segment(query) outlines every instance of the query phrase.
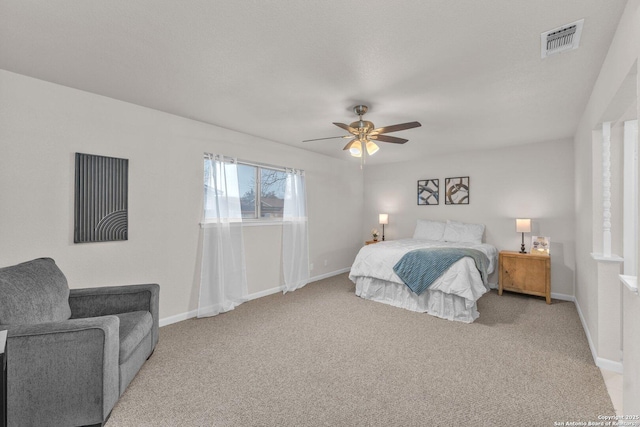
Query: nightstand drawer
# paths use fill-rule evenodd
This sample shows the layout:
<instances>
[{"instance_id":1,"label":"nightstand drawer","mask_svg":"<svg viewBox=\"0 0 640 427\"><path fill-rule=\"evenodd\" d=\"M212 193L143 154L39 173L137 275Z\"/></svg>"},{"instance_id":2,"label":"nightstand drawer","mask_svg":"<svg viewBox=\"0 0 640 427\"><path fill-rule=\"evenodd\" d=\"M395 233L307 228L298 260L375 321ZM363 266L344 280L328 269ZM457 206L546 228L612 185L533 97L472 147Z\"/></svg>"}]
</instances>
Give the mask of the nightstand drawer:
<instances>
[{"instance_id":1,"label":"nightstand drawer","mask_svg":"<svg viewBox=\"0 0 640 427\"><path fill-rule=\"evenodd\" d=\"M503 287L514 288L524 291L545 292L546 266L546 261L541 259L533 259L523 263L521 259L513 257L503 257L503 262L502 266L503 274Z\"/></svg>"}]
</instances>

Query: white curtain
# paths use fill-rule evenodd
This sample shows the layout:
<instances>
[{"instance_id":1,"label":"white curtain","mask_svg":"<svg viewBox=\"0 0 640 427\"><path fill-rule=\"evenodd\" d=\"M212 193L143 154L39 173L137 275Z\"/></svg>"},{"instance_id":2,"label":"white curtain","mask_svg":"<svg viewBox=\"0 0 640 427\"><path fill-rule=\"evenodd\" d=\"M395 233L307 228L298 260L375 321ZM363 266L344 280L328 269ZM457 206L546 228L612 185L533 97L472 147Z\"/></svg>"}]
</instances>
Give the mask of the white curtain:
<instances>
[{"instance_id":1,"label":"white curtain","mask_svg":"<svg viewBox=\"0 0 640 427\"><path fill-rule=\"evenodd\" d=\"M303 171L287 169L287 174L283 215L283 238L282 242L283 252L283 264L284 286L283 293L300 288L307 284L309 280L308 231L308 225L306 207L306 192Z\"/></svg>"},{"instance_id":2,"label":"white curtain","mask_svg":"<svg viewBox=\"0 0 640 427\"><path fill-rule=\"evenodd\" d=\"M203 237L200 290L197 317L211 316L231 310L246 300L248 295L242 231L242 218L238 180L237 165L234 159L226 159L222 156L209 155L205 158L204 205L204 220L202 224Z\"/></svg>"}]
</instances>

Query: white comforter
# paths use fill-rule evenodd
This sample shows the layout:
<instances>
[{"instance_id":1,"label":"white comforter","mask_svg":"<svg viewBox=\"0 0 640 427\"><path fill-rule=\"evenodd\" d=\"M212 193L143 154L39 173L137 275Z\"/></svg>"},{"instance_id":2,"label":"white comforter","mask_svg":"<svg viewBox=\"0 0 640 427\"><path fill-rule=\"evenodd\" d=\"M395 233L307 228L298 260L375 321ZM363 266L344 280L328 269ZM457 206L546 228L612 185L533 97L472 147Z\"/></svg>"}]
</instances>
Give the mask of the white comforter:
<instances>
[{"instance_id":1,"label":"white comforter","mask_svg":"<svg viewBox=\"0 0 640 427\"><path fill-rule=\"evenodd\" d=\"M460 247L480 250L488 256L489 264L486 273L490 274L494 271L497 257L497 250L494 246L487 244L459 243L410 239L397 240L381 242L361 248L351 268L349 277L355 284L358 278L366 277L395 283L407 287L393 270L393 266L408 252L416 249L438 247ZM462 298L467 302L467 306L473 305L482 295L488 291L488 287L484 284L473 260L468 257L464 257L455 263L439 278L428 288L428 292L439 291L445 294L455 295Z\"/></svg>"}]
</instances>

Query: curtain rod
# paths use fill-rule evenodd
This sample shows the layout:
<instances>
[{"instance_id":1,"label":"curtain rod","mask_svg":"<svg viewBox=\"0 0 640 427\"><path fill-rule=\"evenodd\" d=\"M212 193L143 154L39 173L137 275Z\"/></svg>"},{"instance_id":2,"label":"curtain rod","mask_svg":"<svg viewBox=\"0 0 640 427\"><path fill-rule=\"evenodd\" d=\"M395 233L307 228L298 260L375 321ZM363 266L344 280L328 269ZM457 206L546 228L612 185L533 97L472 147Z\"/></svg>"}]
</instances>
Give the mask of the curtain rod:
<instances>
[{"instance_id":1,"label":"curtain rod","mask_svg":"<svg viewBox=\"0 0 640 427\"><path fill-rule=\"evenodd\" d=\"M244 164L249 166L269 168L270 169L285 172L289 169L289 170L294 169L303 172L305 171L303 169L282 167L259 162L249 161L233 157L239 163ZM204 153L205 156L215 156L214 154L210 153ZM229 157L228 155L223 157Z\"/></svg>"}]
</instances>

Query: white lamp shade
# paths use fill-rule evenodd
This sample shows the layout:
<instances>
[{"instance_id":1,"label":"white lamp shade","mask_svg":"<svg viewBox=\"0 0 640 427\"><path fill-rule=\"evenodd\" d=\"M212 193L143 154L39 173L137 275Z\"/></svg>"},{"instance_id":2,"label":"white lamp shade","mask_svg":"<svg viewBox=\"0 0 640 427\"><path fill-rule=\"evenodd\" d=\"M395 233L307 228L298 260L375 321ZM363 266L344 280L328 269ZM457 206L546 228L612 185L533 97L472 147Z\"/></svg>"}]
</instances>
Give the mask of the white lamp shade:
<instances>
[{"instance_id":1,"label":"white lamp shade","mask_svg":"<svg viewBox=\"0 0 640 427\"><path fill-rule=\"evenodd\" d=\"M520 233L527 233L531 232L531 219L516 219L516 231Z\"/></svg>"},{"instance_id":2,"label":"white lamp shade","mask_svg":"<svg viewBox=\"0 0 640 427\"><path fill-rule=\"evenodd\" d=\"M366 147L367 153L368 155L372 155L376 153L379 149L379 147L374 142L369 140L369 141L366 142Z\"/></svg>"},{"instance_id":3,"label":"white lamp shade","mask_svg":"<svg viewBox=\"0 0 640 427\"><path fill-rule=\"evenodd\" d=\"M350 154L354 157L361 157L362 153L362 146L361 142L358 140L353 143L349 149Z\"/></svg>"},{"instance_id":4,"label":"white lamp shade","mask_svg":"<svg viewBox=\"0 0 640 427\"><path fill-rule=\"evenodd\" d=\"M379 224L384 225L388 225L388 214L379 214Z\"/></svg>"},{"instance_id":5,"label":"white lamp shade","mask_svg":"<svg viewBox=\"0 0 640 427\"><path fill-rule=\"evenodd\" d=\"M364 141L358 140L353 143L349 149L350 154L354 157L361 157L363 149L366 149L368 155L372 155L379 151L379 147L372 141L368 140Z\"/></svg>"}]
</instances>

